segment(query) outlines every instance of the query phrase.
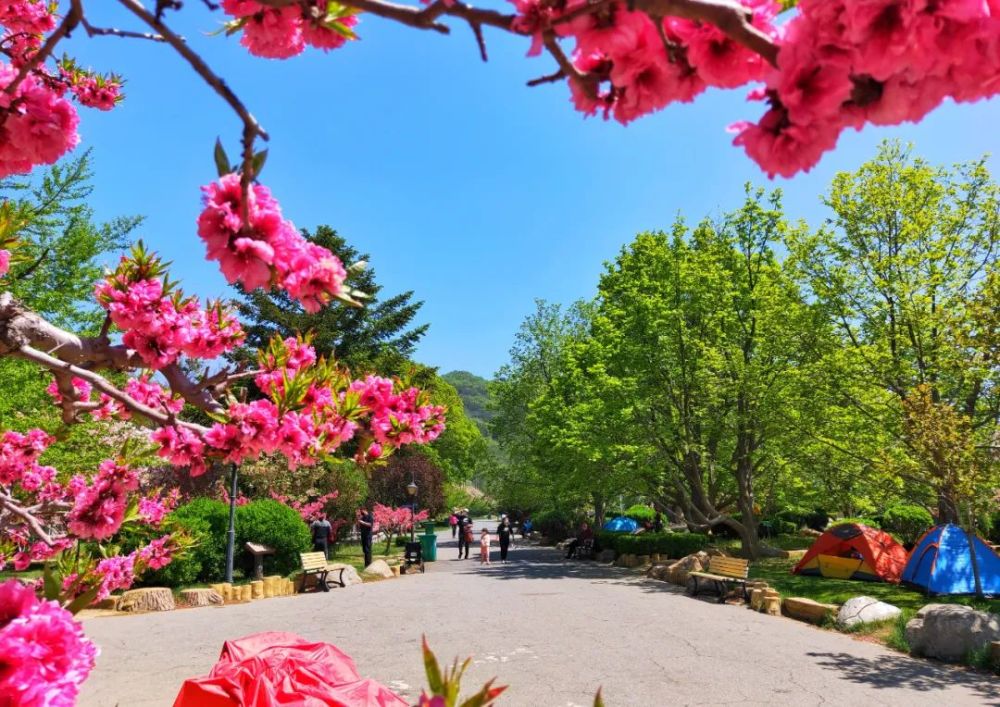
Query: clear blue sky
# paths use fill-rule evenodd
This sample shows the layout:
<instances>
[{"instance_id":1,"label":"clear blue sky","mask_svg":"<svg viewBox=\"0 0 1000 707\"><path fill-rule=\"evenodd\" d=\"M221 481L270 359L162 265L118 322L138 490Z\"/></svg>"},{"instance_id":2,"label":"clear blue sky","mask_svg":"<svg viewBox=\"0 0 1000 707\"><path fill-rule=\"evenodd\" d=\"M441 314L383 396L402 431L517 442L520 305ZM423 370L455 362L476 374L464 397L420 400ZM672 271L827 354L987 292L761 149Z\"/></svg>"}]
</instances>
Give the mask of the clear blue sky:
<instances>
[{"instance_id":1,"label":"clear blue sky","mask_svg":"<svg viewBox=\"0 0 1000 707\"><path fill-rule=\"evenodd\" d=\"M666 228L680 211L691 221L739 205L744 181L768 182L731 142L724 127L736 119L757 117L760 105L745 103L742 92L710 93L691 105L673 107L626 127L583 117L571 108L564 84L527 89L523 82L553 70L550 58L525 58L526 42L486 30L490 62L483 65L468 27L456 23L451 36L421 32L365 16L358 30L362 40L327 55L313 50L289 61L269 61L249 56L234 37L206 36L224 17L191 0L173 23L233 87L272 135L270 156L263 177L297 226L330 225L367 253L388 293L411 289L425 302L420 317L432 325L416 357L443 370L464 369L488 377L505 361L514 332L537 298L566 302L592 295L603 264L640 230ZM213 297L230 293L214 264L206 262L194 225L200 206L199 186L214 178L211 148L220 135L233 155L238 149L239 125L234 115L167 46L108 37L88 39L80 32L71 49L84 65L125 74L127 100L112 113L83 110L83 146L93 146L98 179L93 203L100 217L136 212L148 217L140 236L175 264L173 274L192 292ZM920 125L844 134L838 147L811 173L773 184L784 188L788 214L817 223L824 215L818 197L836 171L856 168L885 136L913 140L919 153L934 161L950 163L1000 151L1000 100L969 106L945 105ZM130 17L92 2L87 8L93 22L135 27Z\"/></svg>"}]
</instances>

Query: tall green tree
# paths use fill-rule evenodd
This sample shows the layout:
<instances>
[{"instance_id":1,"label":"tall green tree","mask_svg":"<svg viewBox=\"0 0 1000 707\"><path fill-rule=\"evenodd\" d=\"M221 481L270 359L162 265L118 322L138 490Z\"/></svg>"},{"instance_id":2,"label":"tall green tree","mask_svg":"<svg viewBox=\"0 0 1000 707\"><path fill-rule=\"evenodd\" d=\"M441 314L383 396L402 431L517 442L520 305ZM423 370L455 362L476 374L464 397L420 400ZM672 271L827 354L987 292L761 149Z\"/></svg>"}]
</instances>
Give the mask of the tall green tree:
<instances>
[{"instance_id":1,"label":"tall green tree","mask_svg":"<svg viewBox=\"0 0 1000 707\"><path fill-rule=\"evenodd\" d=\"M814 314L774 254L774 246L790 228L783 215L779 191L768 195L749 189L743 207L716 222L703 221L692 232L679 220L671 233L640 234L608 268L599 285L599 315L595 322L595 336L608 350L608 371L629 388L629 407L636 430L656 446L664 496L683 511L686 521L697 530L725 526L740 536L745 554L755 558L762 550L758 534L757 485L766 474L778 472L788 430L784 420L785 391L816 330Z\"/></svg>"},{"instance_id":2,"label":"tall green tree","mask_svg":"<svg viewBox=\"0 0 1000 707\"><path fill-rule=\"evenodd\" d=\"M428 329L428 324L416 325L412 324L423 302L414 301L412 290L384 298L373 268L367 267L360 272L351 272L348 282L352 287L368 295L364 307L329 307L313 314L304 311L298 303L284 292L255 290L248 293L237 287L241 296L237 306L247 330L247 342L252 348L264 347L275 333L284 337L293 336L298 332L312 332L314 346L318 353L335 358L356 372L373 371L389 374L401 373L416 345ZM361 254L331 227L323 225L311 233L303 228L303 235L309 240L330 250L347 265L370 259L367 254Z\"/></svg>"},{"instance_id":3,"label":"tall green tree","mask_svg":"<svg viewBox=\"0 0 1000 707\"><path fill-rule=\"evenodd\" d=\"M824 201L833 214L816 233L795 232L787 239L792 261L810 295L822 305L839 338L840 352L830 363L840 372L838 396L849 403L872 426L887 432L894 444L887 451L886 468L910 470L902 480L935 493L940 521L959 521L959 491L952 477L930 464L909 465L901 462L925 457L915 446L905 426L907 401L922 386L927 386L933 403L941 403L968 417L982 447L994 437L1000 409L1000 367L996 356L997 322L980 316L998 267L1000 244L1000 192L982 160L948 168L929 165L898 142L885 142L876 157L855 171L837 174Z\"/></svg>"}]
</instances>

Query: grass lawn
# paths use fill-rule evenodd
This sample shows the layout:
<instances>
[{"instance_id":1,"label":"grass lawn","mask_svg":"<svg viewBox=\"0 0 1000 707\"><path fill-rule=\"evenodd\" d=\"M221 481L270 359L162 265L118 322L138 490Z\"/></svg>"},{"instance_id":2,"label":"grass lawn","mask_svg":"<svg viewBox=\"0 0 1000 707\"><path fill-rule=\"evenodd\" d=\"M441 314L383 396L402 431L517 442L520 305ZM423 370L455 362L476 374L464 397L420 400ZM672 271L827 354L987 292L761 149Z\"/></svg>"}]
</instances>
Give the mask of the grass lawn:
<instances>
[{"instance_id":1,"label":"grass lawn","mask_svg":"<svg viewBox=\"0 0 1000 707\"><path fill-rule=\"evenodd\" d=\"M351 565L360 572L364 567L364 558L360 543L339 543L331 553L330 562L344 563ZM379 559L388 560L395 558L402 558L405 548L391 546L388 555L384 554L385 548L385 542L374 542L372 550L373 560Z\"/></svg>"},{"instance_id":2,"label":"grass lawn","mask_svg":"<svg viewBox=\"0 0 1000 707\"><path fill-rule=\"evenodd\" d=\"M930 603L954 603L970 605L978 609L1000 613L1000 599L977 601L974 597L956 596L927 597L925 593L904 586L880 582L872 582L833 579L821 577L795 575L790 572L796 561L785 559L765 559L751 563L750 578L765 580L784 596L806 597L824 603L841 604L853 596L866 595L914 612L924 605Z\"/></svg>"}]
</instances>

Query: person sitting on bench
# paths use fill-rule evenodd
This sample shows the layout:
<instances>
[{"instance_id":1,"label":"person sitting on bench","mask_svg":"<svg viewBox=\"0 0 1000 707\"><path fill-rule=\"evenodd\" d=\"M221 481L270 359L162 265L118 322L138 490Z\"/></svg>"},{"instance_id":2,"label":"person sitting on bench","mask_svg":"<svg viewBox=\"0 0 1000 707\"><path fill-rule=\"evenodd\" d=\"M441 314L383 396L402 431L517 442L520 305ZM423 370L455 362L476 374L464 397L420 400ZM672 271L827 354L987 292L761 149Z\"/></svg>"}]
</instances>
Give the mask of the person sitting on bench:
<instances>
[{"instance_id":1,"label":"person sitting on bench","mask_svg":"<svg viewBox=\"0 0 1000 707\"><path fill-rule=\"evenodd\" d=\"M577 536L568 543L566 557L568 560L574 556L579 545L586 540L593 540L594 534L587 522L583 522L577 535Z\"/></svg>"}]
</instances>

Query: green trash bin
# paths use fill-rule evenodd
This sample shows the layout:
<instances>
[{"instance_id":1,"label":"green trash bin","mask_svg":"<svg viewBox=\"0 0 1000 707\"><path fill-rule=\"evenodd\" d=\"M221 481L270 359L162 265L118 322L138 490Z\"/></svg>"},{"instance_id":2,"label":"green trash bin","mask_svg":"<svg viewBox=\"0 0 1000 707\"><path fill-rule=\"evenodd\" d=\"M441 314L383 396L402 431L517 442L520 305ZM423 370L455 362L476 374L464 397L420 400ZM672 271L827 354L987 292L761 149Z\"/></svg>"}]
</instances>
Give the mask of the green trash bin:
<instances>
[{"instance_id":1,"label":"green trash bin","mask_svg":"<svg viewBox=\"0 0 1000 707\"><path fill-rule=\"evenodd\" d=\"M426 521L420 524L424 527L424 535L436 535L436 523L433 521Z\"/></svg>"},{"instance_id":2,"label":"green trash bin","mask_svg":"<svg viewBox=\"0 0 1000 707\"><path fill-rule=\"evenodd\" d=\"M424 562L431 562L436 561L436 542L437 538L436 534L426 534L418 536L421 544L421 551Z\"/></svg>"}]
</instances>

